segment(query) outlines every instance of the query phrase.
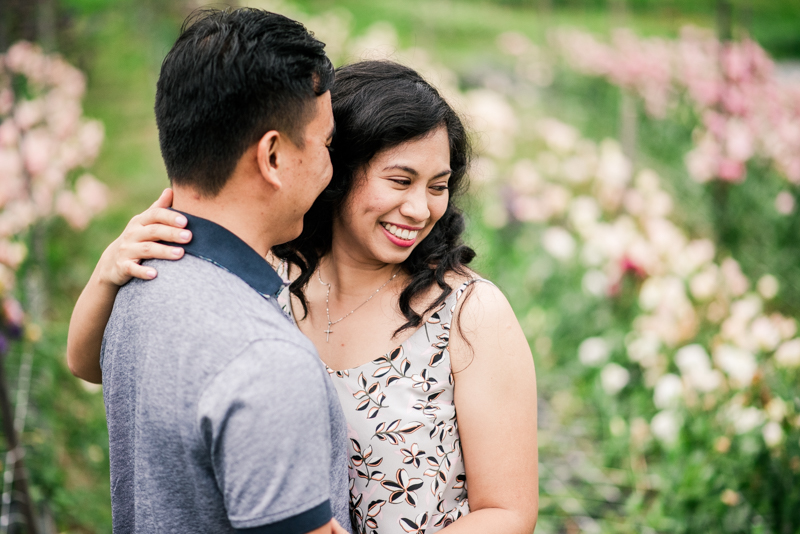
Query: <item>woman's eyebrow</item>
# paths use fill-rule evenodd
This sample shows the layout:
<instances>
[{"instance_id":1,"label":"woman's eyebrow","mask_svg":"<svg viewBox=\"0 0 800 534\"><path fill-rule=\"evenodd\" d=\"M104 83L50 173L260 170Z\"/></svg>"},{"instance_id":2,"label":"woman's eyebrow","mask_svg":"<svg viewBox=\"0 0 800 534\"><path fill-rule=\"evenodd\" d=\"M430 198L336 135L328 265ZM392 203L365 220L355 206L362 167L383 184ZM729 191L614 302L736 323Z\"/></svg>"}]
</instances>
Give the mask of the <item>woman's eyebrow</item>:
<instances>
[{"instance_id":1,"label":"woman's eyebrow","mask_svg":"<svg viewBox=\"0 0 800 534\"><path fill-rule=\"evenodd\" d=\"M410 167L402 165L392 165L384 168L384 171L393 170L401 170L415 177L419 176L419 172ZM446 169L448 170L443 171L432 177L432 179L443 177L448 175L452 173L451 169Z\"/></svg>"}]
</instances>

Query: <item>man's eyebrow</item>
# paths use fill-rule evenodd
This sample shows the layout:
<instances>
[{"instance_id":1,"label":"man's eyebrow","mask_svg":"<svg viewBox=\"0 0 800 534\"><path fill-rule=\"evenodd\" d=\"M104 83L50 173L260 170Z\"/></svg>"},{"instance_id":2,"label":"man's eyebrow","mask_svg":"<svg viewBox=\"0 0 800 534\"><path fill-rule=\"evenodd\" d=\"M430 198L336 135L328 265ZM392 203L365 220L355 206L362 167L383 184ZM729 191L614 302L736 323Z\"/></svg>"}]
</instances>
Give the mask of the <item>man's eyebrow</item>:
<instances>
[{"instance_id":1,"label":"man's eyebrow","mask_svg":"<svg viewBox=\"0 0 800 534\"><path fill-rule=\"evenodd\" d=\"M419 172L410 167L402 165L392 165L384 168L384 171L393 170L401 170L415 177L419 176ZM448 169L441 172L432 177L432 179L440 178L448 175L452 173L452 169Z\"/></svg>"}]
</instances>

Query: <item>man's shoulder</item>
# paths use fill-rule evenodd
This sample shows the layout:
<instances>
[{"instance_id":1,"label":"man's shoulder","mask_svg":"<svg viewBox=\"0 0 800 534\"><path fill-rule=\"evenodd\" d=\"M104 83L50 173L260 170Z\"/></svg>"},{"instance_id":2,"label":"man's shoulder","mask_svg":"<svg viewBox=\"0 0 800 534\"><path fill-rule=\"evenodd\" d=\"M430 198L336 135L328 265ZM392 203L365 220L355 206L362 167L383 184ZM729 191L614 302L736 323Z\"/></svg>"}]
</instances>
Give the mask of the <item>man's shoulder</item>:
<instances>
[{"instance_id":1,"label":"man's shoulder","mask_svg":"<svg viewBox=\"0 0 800 534\"><path fill-rule=\"evenodd\" d=\"M150 296L159 306L188 306L206 304L224 305L226 301L240 308L244 306L270 307L267 300L236 275L209 261L186 254L182 259L176 261L164 260L149 260L145 263L157 270L157 277L152 280L133 279L120 290L120 297L132 299L146 299Z\"/></svg>"},{"instance_id":2,"label":"man's shoulder","mask_svg":"<svg viewBox=\"0 0 800 534\"><path fill-rule=\"evenodd\" d=\"M245 341L267 332L278 337L293 336L295 328L283 315L275 302L261 295L237 276L206 260L187 255L179 261L151 260L147 263L156 269L159 275L153 280L133 280L120 290L115 305L115 312L111 317L129 323L139 321L143 324L158 325L161 332L189 331L198 336L220 335Z\"/></svg>"}]
</instances>

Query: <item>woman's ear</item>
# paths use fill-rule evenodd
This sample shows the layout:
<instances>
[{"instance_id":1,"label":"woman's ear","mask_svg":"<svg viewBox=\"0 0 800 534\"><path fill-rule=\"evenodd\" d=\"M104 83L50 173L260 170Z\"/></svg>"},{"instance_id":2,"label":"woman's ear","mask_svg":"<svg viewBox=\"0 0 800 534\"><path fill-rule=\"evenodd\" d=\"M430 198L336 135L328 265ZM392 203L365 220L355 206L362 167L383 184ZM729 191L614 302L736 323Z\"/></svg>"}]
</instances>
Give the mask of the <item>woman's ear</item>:
<instances>
[{"instance_id":1,"label":"woman's ear","mask_svg":"<svg viewBox=\"0 0 800 534\"><path fill-rule=\"evenodd\" d=\"M281 165L285 156L282 152L285 150L286 141L282 135L276 130L269 130L259 141L257 147L257 159L258 167L263 178L266 182L276 190L280 189L282 185L280 174L281 169Z\"/></svg>"}]
</instances>

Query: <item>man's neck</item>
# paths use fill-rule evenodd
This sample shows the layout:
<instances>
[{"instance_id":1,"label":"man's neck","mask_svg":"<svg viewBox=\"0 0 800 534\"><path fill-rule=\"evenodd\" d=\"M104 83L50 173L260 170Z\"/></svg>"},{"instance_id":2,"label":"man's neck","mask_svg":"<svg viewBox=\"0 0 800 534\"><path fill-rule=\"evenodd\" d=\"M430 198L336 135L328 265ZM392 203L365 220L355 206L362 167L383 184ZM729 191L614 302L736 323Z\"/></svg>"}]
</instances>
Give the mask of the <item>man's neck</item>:
<instances>
[{"instance_id":1,"label":"man's neck","mask_svg":"<svg viewBox=\"0 0 800 534\"><path fill-rule=\"evenodd\" d=\"M238 237L263 257L274 245L265 212L249 204L246 199L231 199L223 192L212 198L202 196L190 188L173 186L174 192L173 208L180 211L211 221L223 227Z\"/></svg>"}]
</instances>

